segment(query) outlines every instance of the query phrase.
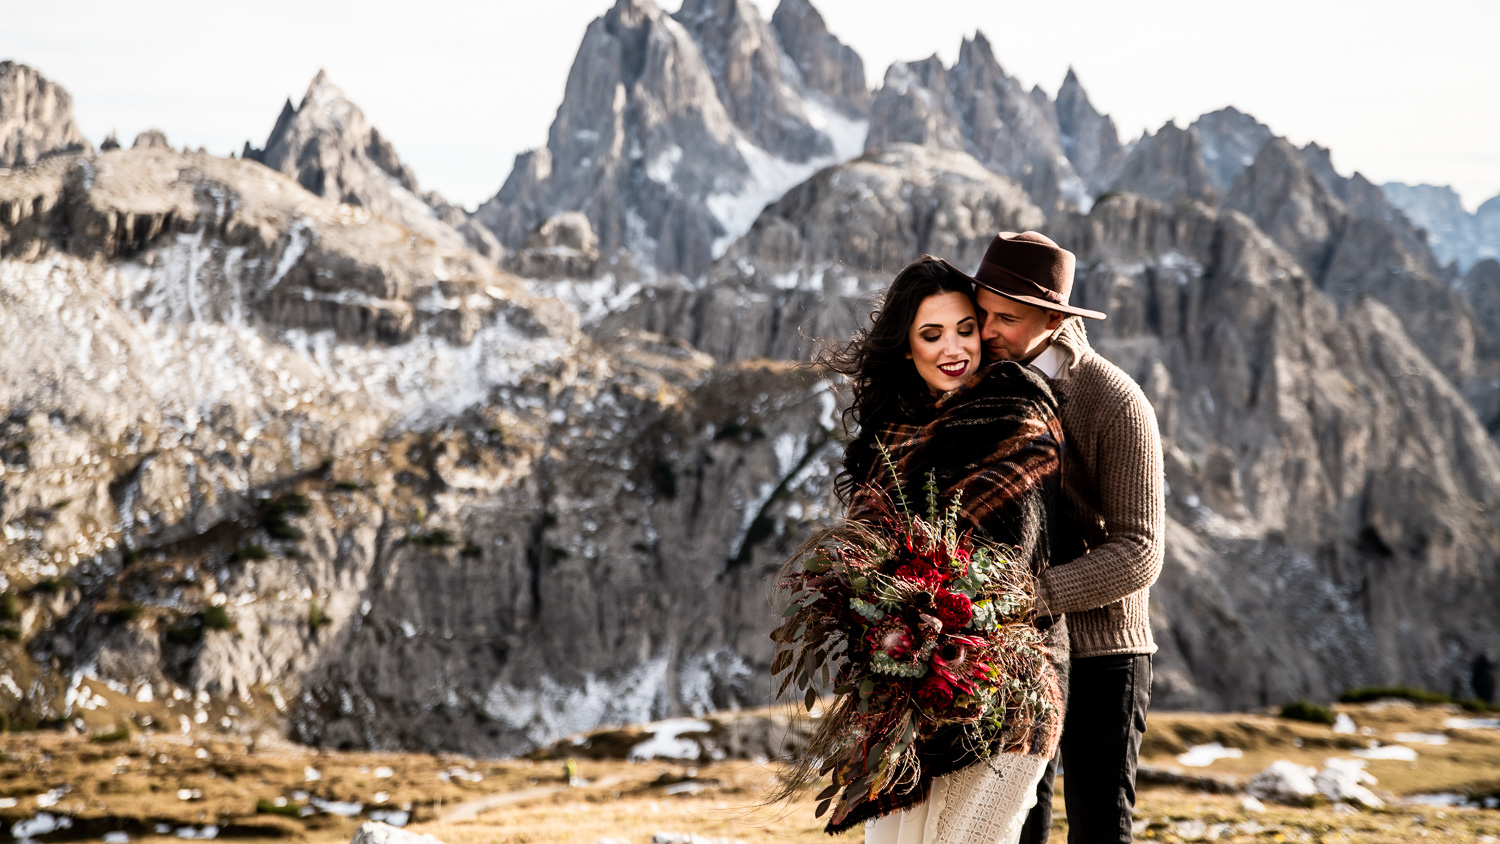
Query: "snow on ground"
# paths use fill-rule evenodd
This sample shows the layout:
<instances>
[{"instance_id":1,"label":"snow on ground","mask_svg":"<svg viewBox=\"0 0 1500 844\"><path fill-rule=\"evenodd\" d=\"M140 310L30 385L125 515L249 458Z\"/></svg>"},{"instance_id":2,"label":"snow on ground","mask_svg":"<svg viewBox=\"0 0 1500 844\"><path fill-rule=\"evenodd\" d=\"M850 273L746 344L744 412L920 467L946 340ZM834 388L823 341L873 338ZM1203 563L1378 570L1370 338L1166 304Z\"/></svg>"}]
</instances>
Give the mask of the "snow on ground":
<instances>
[{"instance_id":1,"label":"snow on ground","mask_svg":"<svg viewBox=\"0 0 1500 844\"><path fill-rule=\"evenodd\" d=\"M656 759L697 760L702 752L699 744L693 740L682 738L684 734L709 732L711 727L707 722L695 719L670 719L647 725L653 737L638 744L630 751L629 758L633 761Z\"/></svg>"},{"instance_id":2,"label":"snow on ground","mask_svg":"<svg viewBox=\"0 0 1500 844\"><path fill-rule=\"evenodd\" d=\"M749 170L749 177L737 191L714 194L706 197L705 204L726 230L726 234L716 240L711 251L713 258L720 258L732 243L747 232L765 207L821 169L853 158L862 152L869 122L848 119L831 108L809 99L804 102L810 122L828 136L834 148L833 155L815 157L801 163L788 161L770 153L736 132L736 146Z\"/></svg>"},{"instance_id":3,"label":"snow on ground","mask_svg":"<svg viewBox=\"0 0 1500 844\"><path fill-rule=\"evenodd\" d=\"M1238 758L1243 757L1243 750L1236 748L1228 748L1217 742L1206 744L1194 745L1187 751L1177 756L1178 763L1188 767L1206 767L1219 759Z\"/></svg>"},{"instance_id":4,"label":"snow on ground","mask_svg":"<svg viewBox=\"0 0 1500 844\"><path fill-rule=\"evenodd\" d=\"M1388 760L1413 762L1417 761L1418 755L1414 749L1401 745L1383 745L1364 749L1353 750L1351 754L1361 759L1376 760Z\"/></svg>"}]
</instances>

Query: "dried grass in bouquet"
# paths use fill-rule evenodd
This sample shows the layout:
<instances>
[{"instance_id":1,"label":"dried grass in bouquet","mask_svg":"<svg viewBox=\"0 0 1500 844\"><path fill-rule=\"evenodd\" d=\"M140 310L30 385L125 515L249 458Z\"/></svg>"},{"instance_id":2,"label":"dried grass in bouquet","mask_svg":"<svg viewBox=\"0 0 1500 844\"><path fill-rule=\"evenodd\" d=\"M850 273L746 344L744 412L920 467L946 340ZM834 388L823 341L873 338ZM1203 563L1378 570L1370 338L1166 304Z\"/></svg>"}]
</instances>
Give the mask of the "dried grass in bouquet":
<instances>
[{"instance_id":1,"label":"dried grass in bouquet","mask_svg":"<svg viewBox=\"0 0 1500 844\"><path fill-rule=\"evenodd\" d=\"M830 812L827 829L831 834L853 826L855 810L865 804L861 817L885 814L928 777L950 772L933 763L960 750L968 760L982 760L1002 752L1052 752L1061 698L1044 646L1044 634L1033 624L1035 587L1032 572L1007 550L958 529L959 495L940 508L936 481L928 475L926 516L915 513L902 493L867 487L862 517L825 530L805 544L787 565L779 587L787 597L782 623L771 635L776 644L773 674L782 676L778 697L792 690L811 712L821 691L832 687L834 701L821 715L808 744L783 774L782 798L827 775L832 781L818 796L817 817Z\"/></svg>"}]
</instances>

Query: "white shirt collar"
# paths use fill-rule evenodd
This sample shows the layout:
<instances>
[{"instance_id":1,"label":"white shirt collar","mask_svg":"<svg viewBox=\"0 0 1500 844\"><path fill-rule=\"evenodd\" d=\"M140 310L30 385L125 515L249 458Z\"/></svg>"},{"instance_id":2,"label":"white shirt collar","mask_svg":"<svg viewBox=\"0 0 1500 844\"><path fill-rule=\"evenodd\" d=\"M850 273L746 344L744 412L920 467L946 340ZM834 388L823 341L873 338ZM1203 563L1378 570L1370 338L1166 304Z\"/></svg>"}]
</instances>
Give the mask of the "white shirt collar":
<instances>
[{"instance_id":1,"label":"white shirt collar","mask_svg":"<svg viewBox=\"0 0 1500 844\"><path fill-rule=\"evenodd\" d=\"M1055 380L1064 363L1064 356L1056 344L1052 342L1047 348L1031 361L1029 365L1050 380Z\"/></svg>"}]
</instances>

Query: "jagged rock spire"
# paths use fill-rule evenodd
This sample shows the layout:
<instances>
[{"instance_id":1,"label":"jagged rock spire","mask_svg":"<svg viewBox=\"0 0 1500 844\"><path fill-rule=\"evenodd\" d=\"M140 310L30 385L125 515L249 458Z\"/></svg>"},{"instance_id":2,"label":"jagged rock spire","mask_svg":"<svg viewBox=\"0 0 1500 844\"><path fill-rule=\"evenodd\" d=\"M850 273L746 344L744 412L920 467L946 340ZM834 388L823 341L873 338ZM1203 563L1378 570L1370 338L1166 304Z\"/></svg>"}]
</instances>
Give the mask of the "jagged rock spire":
<instances>
[{"instance_id":1,"label":"jagged rock spire","mask_svg":"<svg viewBox=\"0 0 1500 844\"><path fill-rule=\"evenodd\" d=\"M1074 69L1070 66L1058 93L1055 106L1062 147L1073 166L1092 194L1101 193L1117 176L1124 159L1124 152L1115 124L1111 118L1098 112L1090 101Z\"/></svg>"},{"instance_id":2,"label":"jagged rock spire","mask_svg":"<svg viewBox=\"0 0 1500 844\"><path fill-rule=\"evenodd\" d=\"M775 30L786 53L798 69L805 85L813 91L821 93L848 115L854 117L866 117L869 112L870 96L863 63L859 55L829 32L822 16L808 0L781 0L771 18L771 26Z\"/></svg>"},{"instance_id":3,"label":"jagged rock spire","mask_svg":"<svg viewBox=\"0 0 1500 844\"><path fill-rule=\"evenodd\" d=\"M991 169L1018 181L1043 210L1051 212L1070 204L1085 205L1087 191L1063 150L1057 115L1046 96L1035 97L1003 70L987 38L980 32L962 42L958 62L946 70L935 56L921 62L897 63L888 70L884 86L873 95L867 148L874 149L899 141L922 143L967 151Z\"/></svg>"},{"instance_id":4,"label":"jagged rock spire","mask_svg":"<svg viewBox=\"0 0 1500 844\"><path fill-rule=\"evenodd\" d=\"M603 256L629 252L638 266L699 278L730 242L746 230L764 205L822 166L856 154L863 145L865 127L808 90L776 34L747 0L688 0L674 17L647 0L621 0L589 25L569 75L564 98L550 131L546 148L522 154L500 192L477 213L505 244L518 248L547 219L567 211L586 214Z\"/></svg>"},{"instance_id":5,"label":"jagged rock spire","mask_svg":"<svg viewBox=\"0 0 1500 844\"><path fill-rule=\"evenodd\" d=\"M466 213L434 193L423 193L412 170L402 162L393 145L368 123L362 111L330 80L326 72L320 69L297 107L287 100L262 150L253 149L247 142L243 155L289 175L314 194L368 209L421 235L449 245L466 245L495 260L503 252L488 231L471 221Z\"/></svg>"},{"instance_id":6,"label":"jagged rock spire","mask_svg":"<svg viewBox=\"0 0 1500 844\"><path fill-rule=\"evenodd\" d=\"M749 0L686 0L672 17L692 35L714 80L718 97L736 126L761 147L786 160L798 162L832 154L830 139L808 122L794 79L788 79L784 71L784 56L778 37Z\"/></svg>"}]
</instances>

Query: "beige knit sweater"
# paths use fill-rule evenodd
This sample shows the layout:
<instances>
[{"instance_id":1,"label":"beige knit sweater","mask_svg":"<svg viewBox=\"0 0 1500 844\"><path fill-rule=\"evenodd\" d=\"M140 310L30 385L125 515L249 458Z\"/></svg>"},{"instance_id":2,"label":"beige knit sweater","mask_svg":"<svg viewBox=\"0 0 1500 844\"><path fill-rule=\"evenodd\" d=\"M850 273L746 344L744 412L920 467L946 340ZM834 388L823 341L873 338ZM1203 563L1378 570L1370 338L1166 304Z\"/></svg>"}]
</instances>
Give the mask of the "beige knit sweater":
<instances>
[{"instance_id":1,"label":"beige knit sweater","mask_svg":"<svg viewBox=\"0 0 1500 844\"><path fill-rule=\"evenodd\" d=\"M1052 386L1062 396L1061 419L1065 437L1059 541L1053 551L1064 551L1042 575L1038 598L1052 614L1066 614L1074 658L1119 654L1151 654L1156 650L1149 619L1149 588L1160 574L1164 553L1164 487L1162 450L1154 411L1135 381L1090 348L1081 318L1067 319L1052 340L1065 358ZM1081 556L1066 560L1068 547L1074 547Z\"/></svg>"}]
</instances>

